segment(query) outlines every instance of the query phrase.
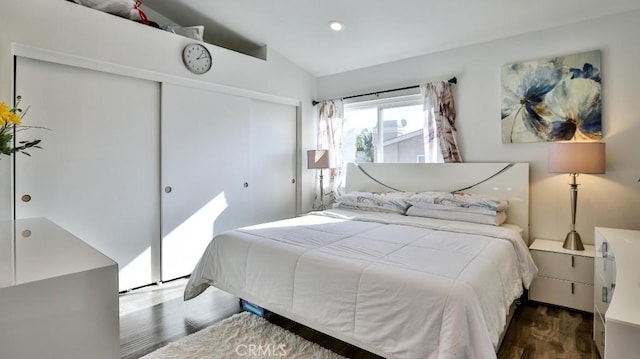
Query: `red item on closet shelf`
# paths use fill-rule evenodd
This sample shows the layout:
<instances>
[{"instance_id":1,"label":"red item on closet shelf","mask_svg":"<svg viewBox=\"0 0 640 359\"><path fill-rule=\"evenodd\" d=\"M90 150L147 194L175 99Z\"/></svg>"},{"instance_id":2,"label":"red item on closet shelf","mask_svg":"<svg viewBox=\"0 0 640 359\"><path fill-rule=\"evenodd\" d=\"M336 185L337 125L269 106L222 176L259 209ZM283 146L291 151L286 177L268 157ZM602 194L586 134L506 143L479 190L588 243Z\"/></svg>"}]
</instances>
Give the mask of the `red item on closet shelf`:
<instances>
[{"instance_id":1,"label":"red item on closet shelf","mask_svg":"<svg viewBox=\"0 0 640 359\"><path fill-rule=\"evenodd\" d=\"M143 24L148 25L150 24L146 15L140 7L140 6L142 2L143 1L139 0L134 3L134 8L137 12L138 11L140 18Z\"/></svg>"}]
</instances>

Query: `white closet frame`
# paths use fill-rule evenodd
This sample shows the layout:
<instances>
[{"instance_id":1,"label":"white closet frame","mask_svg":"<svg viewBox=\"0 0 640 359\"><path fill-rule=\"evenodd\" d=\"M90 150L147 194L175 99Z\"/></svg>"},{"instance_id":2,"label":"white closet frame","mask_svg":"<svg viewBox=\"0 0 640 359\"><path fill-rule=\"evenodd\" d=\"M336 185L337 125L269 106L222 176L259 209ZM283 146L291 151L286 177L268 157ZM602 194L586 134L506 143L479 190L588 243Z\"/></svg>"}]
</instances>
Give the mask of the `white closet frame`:
<instances>
[{"instance_id":1,"label":"white closet frame","mask_svg":"<svg viewBox=\"0 0 640 359\"><path fill-rule=\"evenodd\" d=\"M296 107L296 167L295 174L296 178L301 178L300 154L301 150L299 141L301 128L300 109L301 104L300 100L244 89L185 78L128 66L121 65L35 47L18 43L11 43L11 54L15 57L20 57L101 72L138 79L152 81L161 84L171 84L236 96L245 97L250 99ZM161 281L161 269L160 258L152 259L152 277L154 281ZM296 213L301 209L300 186L300 180L295 185L296 197L295 201ZM15 192L15 180L12 189L12 196L17 202L19 194ZM160 246L161 238L154 238L154 246ZM12 78L15 84L16 75L14 67ZM162 187L161 173L157 173L160 178L160 187ZM16 217L15 206L11 217ZM163 188L158 188L161 197ZM131 289L120 286L120 290Z\"/></svg>"}]
</instances>

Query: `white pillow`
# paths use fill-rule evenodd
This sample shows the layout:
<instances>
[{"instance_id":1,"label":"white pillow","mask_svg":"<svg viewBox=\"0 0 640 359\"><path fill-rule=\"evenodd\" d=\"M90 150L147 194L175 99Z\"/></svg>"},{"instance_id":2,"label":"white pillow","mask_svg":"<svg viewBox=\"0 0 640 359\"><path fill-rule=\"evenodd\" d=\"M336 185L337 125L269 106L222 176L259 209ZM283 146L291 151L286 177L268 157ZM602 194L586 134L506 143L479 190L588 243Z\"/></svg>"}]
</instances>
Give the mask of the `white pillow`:
<instances>
[{"instance_id":1,"label":"white pillow","mask_svg":"<svg viewBox=\"0 0 640 359\"><path fill-rule=\"evenodd\" d=\"M507 216L504 211L498 212L494 214L486 214L463 211L445 210L423 208L415 206L412 206L407 209L406 214L408 216L424 217L467 222L492 225L496 226L500 225L506 221Z\"/></svg>"},{"instance_id":2,"label":"white pillow","mask_svg":"<svg viewBox=\"0 0 640 359\"><path fill-rule=\"evenodd\" d=\"M340 196L336 200L335 208L346 208L363 210L381 212L388 212L404 214L409 205L406 200L410 196L414 193L402 192L388 192L384 193L370 192L351 192Z\"/></svg>"},{"instance_id":3,"label":"white pillow","mask_svg":"<svg viewBox=\"0 0 640 359\"><path fill-rule=\"evenodd\" d=\"M509 206L508 201L491 196L478 194L439 192L421 192L413 195L407 199L408 203L414 206L429 208L436 206L459 208L482 209L497 212L505 211Z\"/></svg>"},{"instance_id":4,"label":"white pillow","mask_svg":"<svg viewBox=\"0 0 640 359\"><path fill-rule=\"evenodd\" d=\"M408 201L409 204L413 207L418 207L424 209L436 210L443 211L449 211L460 212L481 214L490 215L495 215L498 211L482 207L474 207L476 206L468 207L462 207L428 203Z\"/></svg>"}]
</instances>

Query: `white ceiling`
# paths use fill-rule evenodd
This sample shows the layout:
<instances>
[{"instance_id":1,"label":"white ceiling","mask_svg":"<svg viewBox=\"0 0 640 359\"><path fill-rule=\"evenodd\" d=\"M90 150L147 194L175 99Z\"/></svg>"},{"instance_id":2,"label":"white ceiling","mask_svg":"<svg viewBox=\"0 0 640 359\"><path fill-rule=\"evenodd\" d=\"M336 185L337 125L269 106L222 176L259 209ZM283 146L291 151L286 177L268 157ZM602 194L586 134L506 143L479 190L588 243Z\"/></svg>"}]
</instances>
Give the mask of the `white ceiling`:
<instances>
[{"instance_id":1,"label":"white ceiling","mask_svg":"<svg viewBox=\"0 0 640 359\"><path fill-rule=\"evenodd\" d=\"M171 19L181 19L180 25L205 25L205 35L214 36L211 32L217 32L222 36L229 36L228 30L248 40L278 52L309 72L318 77L420 55L573 23L606 15L640 9L640 0L417 0L168 0L144 0L145 4ZM336 33L328 29L329 20L339 20L345 24L345 30ZM185 24L185 18L194 22Z\"/></svg>"}]
</instances>

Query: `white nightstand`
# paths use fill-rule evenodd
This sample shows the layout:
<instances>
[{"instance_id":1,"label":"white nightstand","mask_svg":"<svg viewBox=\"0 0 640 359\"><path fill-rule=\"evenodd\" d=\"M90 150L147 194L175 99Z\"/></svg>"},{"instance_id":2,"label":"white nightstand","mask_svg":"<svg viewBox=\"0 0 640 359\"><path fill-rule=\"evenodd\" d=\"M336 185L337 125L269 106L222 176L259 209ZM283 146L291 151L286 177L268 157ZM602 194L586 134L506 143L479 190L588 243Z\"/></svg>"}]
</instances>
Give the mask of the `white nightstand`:
<instances>
[{"instance_id":1,"label":"white nightstand","mask_svg":"<svg viewBox=\"0 0 640 359\"><path fill-rule=\"evenodd\" d=\"M537 239L530 245L530 252L539 270L529 289L529 299L535 301L566 307L592 313L593 309L594 260L595 252L594 246L584 244L585 250L581 251L569 250L562 248L562 242L542 239Z\"/></svg>"}]
</instances>

